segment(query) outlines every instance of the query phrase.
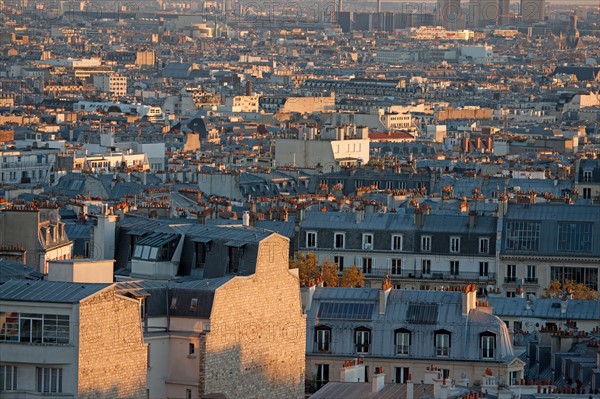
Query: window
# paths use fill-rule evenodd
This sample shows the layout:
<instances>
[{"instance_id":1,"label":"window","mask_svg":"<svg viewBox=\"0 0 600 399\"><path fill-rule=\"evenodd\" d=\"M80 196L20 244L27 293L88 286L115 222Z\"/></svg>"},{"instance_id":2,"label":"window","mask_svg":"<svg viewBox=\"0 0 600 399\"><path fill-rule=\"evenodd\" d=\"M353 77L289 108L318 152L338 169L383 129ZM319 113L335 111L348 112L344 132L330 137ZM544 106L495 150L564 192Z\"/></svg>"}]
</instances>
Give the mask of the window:
<instances>
[{"instance_id":1,"label":"window","mask_svg":"<svg viewBox=\"0 0 600 399\"><path fill-rule=\"evenodd\" d=\"M537 251L539 247L540 223L536 222L508 222L506 226L506 239L505 244L507 250L522 251Z\"/></svg>"},{"instance_id":2,"label":"window","mask_svg":"<svg viewBox=\"0 0 600 399\"><path fill-rule=\"evenodd\" d=\"M481 355L483 359L494 359L494 352L496 345L496 338L495 334L489 332L485 332L480 335L480 346L482 355Z\"/></svg>"},{"instance_id":3,"label":"window","mask_svg":"<svg viewBox=\"0 0 600 399\"><path fill-rule=\"evenodd\" d=\"M334 264L335 262L338 266L338 270L341 272L343 272L344 268L344 256L334 256Z\"/></svg>"},{"instance_id":4,"label":"window","mask_svg":"<svg viewBox=\"0 0 600 399\"><path fill-rule=\"evenodd\" d=\"M460 251L460 237L450 237L450 252L453 253L459 253Z\"/></svg>"},{"instance_id":5,"label":"window","mask_svg":"<svg viewBox=\"0 0 600 399\"><path fill-rule=\"evenodd\" d=\"M401 235L392 235L391 249L395 251L402 251L403 249L403 236Z\"/></svg>"},{"instance_id":6,"label":"window","mask_svg":"<svg viewBox=\"0 0 600 399\"><path fill-rule=\"evenodd\" d=\"M516 282L516 265L512 264L510 264L506 266L506 275L505 282L507 283Z\"/></svg>"},{"instance_id":7,"label":"window","mask_svg":"<svg viewBox=\"0 0 600 399\"><path fill-rule=\"evenodd\" d=\"M329 365L327 364L317 364L316 366L315 379L316 388L319 389L323 386L329 382Z\"/></svg>"},{"instance_id":8,"label":"window","mask_svg":"<svg viewBox=\"0 0 600 399\"><path fill-rule=\"evenodd\" d=\"M558 224L558 239L557 248L559 251L578 252L580 251L585 252L590 252L592 249L592 239L593 223L581 223L563 222Z\"/></svg>"},{"instance_id":9,"label":"window","mask_svg":"<svg viewBox=\"0 0 600 399\"><path fill-rule=\"evenodd\" d=\"M401 259L397 258L392 258L391 260L390 258L391 274L394 275L400 275L402 271L402 264Z\"/></svg>"},{"instance_id":10,"label":"window","mask_svg":"<svg viewBox=\"0 0 600 399\"><path fill-rule=\"evenodd\" d=\"M369 353L370 345L371 332L368 328L361 327L354 329L355 336L356 354L365 354Z\"/></svg>"},{"instance_id":11,"label":"window","mask_svg":"<svg viewBox=\"0 0 600 399\"><path fill-rule=\"evenodd\" d=\"M509 374L510 384L513 385L517 385L520 380L520 372L518 371L511 371Z\"/></svg>"},{"instance_id":12,"label":"window","mask_svg":"<svg viewBox=\"0 0 600 399\"><path fill-rule=\"evenodd\" d=\"M479 273L480 277L488 277L489 275L489 262L479 262Z\"/></svg>"},{"instance_id":13,"label":"window","mask_svg":"<svg viewBox=\"0 0 600 399\"><path fill-rule=\"evenodd\" d=\"M395 382L403 384L407 382L409 377L410 372L408 367L395 367Z\"/></svg>"},{"instance_id":14,"label":"window","mask_svg":"<svg viewBox=\"0 0 600 399\"><path fill-rule=\"evenodd\" d=\"M311 232L306 232L306 247L309 248L316 248L317 246L317 232Z\"/></svg>"},{"instance_id":15,"label":"window","mask_svg":"<svg viewBox=\"0 0 600 399\"><path fill-rule=\"evenodd\" d=\"M194 343L189 343L188 354L189 355L193 355L195 352L195 347Z\"/></svg>"},{"instance_id":16,"label":"window","mask_svg":"<svg viewBox=\"0 0 600 399\"><path fill-rule=\"evenodd\" d=\"M191 399L192 397L192 390L190 389L186 389L186 399Z\"/></svg>"},{"instance_id":17,"label":"window","mask_svg":"<svg viewBox=\"0 0 600 399\"><path fill-rule=\"evenodd\" d=\"M489 238L480 238L479 241L479 253L482 254L489 254Z\"/></svg>"},{"instance_id":18,"label":"window","mask_svg":"<svg viewBox=\"0 0 600 399\"><path fill-rule=\"evenodd\" d=\"M439 330L435 332L435 341L434 343L436 356L445 357L449 356L450 340L451 336L449 331L444 330Z\"/></svg>"},{"instance_id":19,"label":"window","mask_svg":"<svg viewBox=\"0 0 600 399\"><path fill-rule=\"evenodd\" d=\"M583 170L583 182L591 182L592 180L593 171L589 170L585 170L584 172Z\"/></svg>"},{"instance_id":20,"label":"window","mask_svg":"<svg viewBox=\"0 0 600 399\"><path fill-rule=\"evenodd\" d=\"M591 199L591 188L587 187L588 188L583 188L583 199ZM12 180L12 176L13 172L11 172L11 178Z\"/></svg>"},{"instance_id":21,"label":"window","mask_svg":"<svg viewBox=\"0 0 600 399\"><path fill-rule=\"evenodd\" d=\"M339 249L344 249L345 247L345 233L335 233L334 236L334 248Z\"/></svg>"},{"instance_id":22,"label":"window","mask_svg":"<svg viewBox=\"0 0 600 399\"><path fill-rule=\"evenodd\" d=\"M62 393L62 368L38 367L36 370L36 388L37 392L46 393Z\"/></svg>"},{"instance_id":23,"label":"window","mask_svg":"<svg viewBox=\"0 0 600 399\"><path fill-rule=\"evenodd\" d=\"M536 265L527 265L527 270L526 283L537 283L536 272Z\"/></svg>"},{"instance_id":24,"label":"window","mask_svg":"<svg viewBox=\"0 0 600 399\"><path fill-rule=\"evenodd\" d=\"M0 312L0 341L7 341L27 343L36 343L65 344L69 344L69 316L53 315L8 313Z\"/></svg>"},{"instance_id":25,"label":"window","mask_svg":"<svg viewBox=\"0 0 600 399\"><path fill-rule=\"evenodd\" d=\"M506 291L506 297L508 298L512 298L516 297L516 292L514 291Z\"/></svg>"},{"instance_id":26,"label":"window","mask_svg":"<svg viewBox=\"0 0 600 399\"><path fill-rule=\"evenodd\" d=\"M7 365L0 365L0 392L5 391L12 391L17 390L17 366Z\"/></svg>"},{"instance_id":27,"label":"window","mask_svg":"<svg viewBox=\"0 0 600 399\"><path fill-rule=\"evenodd\" d=\"M450 274L455 276L459 275L459 261L450 261Z\"/></svg>"},{"instance_id":28,"label":"window","mask_svg":"<svg viewBox=\"0 0 600 399\"><path fill-rule=\"evenodd\" d=\"M206 243L205 243L200 242L196 243L196 259L195 268L198 269L204 268L205 263L206 261L207 247Z\"/></svg>"},{"instance_id":29,"label":"window","mask_svg":"<svg viewBox=\"0 0 600 399\"><path fill-rule=\"evenodd\" d=\"M522 322L520 321L514 321L513 326L514 331L523 331L522 326Z\"/></svg>"},{"instance_id":30,"label":"window","mask_svg":"<svg viewBox=\"0 0 600 399\"><path fill-rule=\"evenodd\" d=\"M397 355L408 355L411 342L411 332L406 329L399 329L395 331L395 346Z\"/></svg>"},{"instance_id":31,"label":"window","mask_svg":"<svg viewBox=\"0 0 600 399\"><path fill-rule=\"evenodd\" d=\"M372 271L373 259L369 257L366 257L362 258L362 270L364 274L370 274Z\"/></svg>"},{"instance_id":32,"label":"window","mask_svg":"<svg viewBox=\"0 0 600 399\"><path fill-rule=\"evenodd\" d=\"M362 237L362 248L366 250L370 250L373 249L373 234L363 234Z\"/></svg>"},{"instance_id":33,"label":"window","mask_svg":"<svg viewBox=\"0 0 600 399\"><path fill-rule=\"evenodd\" d=\"M198 306L198 298L193 298L191 299L190 310L196 310Z\"/></svg>"},{"instance_id":34,"label":"window","mask_svg":"<svg viewBox=\"0 0 600 399\"><path fill-rule=\"evenodd\" d=\"M421 239L421 250L424 252L430 252L431 250L431 236L422 236Z\"/></svg>"},{"instance_id":35,"label":"window","mask_svg":"<svg viewBox=\"0 0 600 399\"><path fill-rule=\"evenodd\" d=\"M326 326L320 326L315 328L315 338L316 348L315 348L317 352L330 352L331 338L331 328Z\"/></svg>"},{"instance_id":36,"label":"window","mask_svg":"<svg viewBox=\"0 0 600 399\"><path fill-rule=\"evenodd\" d=\"M229 254L228 263L228 273L232 274L236 274L239 272L239 268L241 253L240 255L241 248L231 247L229 247L228 250Z\"/></svg>"},{"instance_id":37,"label":"window","mask_svg":"<svg viewBox=\"0 0 600 399\"><path fill-rule=\"evenodd\" d=\"M431 274L431 260L427 259L423 259L422 262L422 273L425 274Z\"/></svg>"},{"instance_id":38,"label":"window","mask_svg":"<svg viewBox=\"0 0 600 399\"><path fill-rule=\"evenodd\" d=\"M569 280L573 281L578 284L585 284L589 289L598 290L598 279L599 269L596 267L574 267L552 266L550 267L551 274L551 280L558 280L563 284Z\"/></svg>"}]
</instances>

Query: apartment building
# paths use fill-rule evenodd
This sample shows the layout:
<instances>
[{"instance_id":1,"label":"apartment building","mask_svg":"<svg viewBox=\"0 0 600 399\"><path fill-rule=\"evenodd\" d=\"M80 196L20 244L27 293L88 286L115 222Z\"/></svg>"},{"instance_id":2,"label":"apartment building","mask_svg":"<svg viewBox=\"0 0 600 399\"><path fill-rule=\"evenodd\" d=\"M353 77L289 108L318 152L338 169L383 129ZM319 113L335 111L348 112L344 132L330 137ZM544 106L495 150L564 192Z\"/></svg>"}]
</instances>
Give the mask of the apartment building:
<instances>
[{"instance_id":1,"label":"apartment building","mask_svg":"<svg viewBox=\"0 0 600 399\"><path fill-rule=\"evenodd\" d=\"M146 397L147 348L143 341L139 306L139 301L117 294L113 284L92 284L49 281L11 280L0 286L0 382L0 397L7 399L43 397L50 398L115 398L141 399Z\"/></svg>"},{"instance_id":2,"label":"apartment building","mask_svg":"<svg viewBox=\"0 0 600 399\"><path fill-rule=\"evenodd\" d=\"M22 254L21 259L41 273L48 273L48 260L63 260L71 258L73 242L66 236L64 223L60 219L58 206L48 205L32 206L10 207L0 212L0 242L5 250L13 250L18 249Z\"/></svg>"},{"instance_id":3,"label":"apartment building","mask_svg":"<svg viewBox=\"0 0 600 399\"><path fill-rule=\"evenodd\" d=\"M368 383L376 374L385 373L385 383L404 383L411 378L416 381L428 380L431 373L441 372L441 377L450 381L465 380L473 384L481 383L487 369L492 369L496 377L513 384L523 377L524 362L515 355L507 327L502 320L492 314L492 309L476 300L476 288L469 284L463 292L404 290L395 290L388 284L380 289L336 288L308 287L303 289L303 302L307 315L307 334L306 379L317 389L330 381L340 381L340 372L348 361L358 357L364 362L365 372L359 381Z\"/></svg>"},{"instance_id":4,"label":"apartment building","mask_svg":"<svg viewBox=\"0 0 600 399\"><path fill-rule=\"evenodd\" d=\"M112 96L118 97L122 97L127 95L127 77L115 74L98 74L93 76L93 84L95 89L102 92L108 93Z\"/></svg>"},{"instance_id":5,"label":"apartment building","mask_svg":"<svg viewBox=\"0 0 600 399\"><path fill-rule=\"evenodd\" d=\"M29 148L25 149L5 149L0 151L0 155L2 160L0 164L0 184L6 184L31 183L52 183L55 178L55 167L58 150L46 148Z\"/></svg>"},{"instance_id":6,"label":"apartment building","mask_svg":"<svg viewBox=\"0 0 600 399\"><path fill-rule=\"evenodd\" d=\"M596 291L600 286L600 207L587 205L511 204L503 221L502 230L502 248L500 253L498 269L499 282L508 296L519 296L522 291L526 295L533 294L539 297L552 280L557 280L563 283L569 280L583 284Z\"/></svg>"},{"instance_id":7,"label":"apartment building","mask_svg":"<svg viewBox=\"0 0 600 399\"><path fill-rule=\"evenodd\" d=\"M437 289L463 286L468 282L475 282L481 294L486 288L493 289L496 283L496 217L477 215L473 212L469 215L445 215L427 214L421 208L411 212L401 208L397 213L375 213L362 210L351 212L306 212L300 225L298 249L303 253L314 252L321 262L327 258L337 264L340 272L355 265L363 271L367 286L377 287L381 285L386 275L390 276L392 283L396 288L417 289Z\"/></svg>"}]
</instances>

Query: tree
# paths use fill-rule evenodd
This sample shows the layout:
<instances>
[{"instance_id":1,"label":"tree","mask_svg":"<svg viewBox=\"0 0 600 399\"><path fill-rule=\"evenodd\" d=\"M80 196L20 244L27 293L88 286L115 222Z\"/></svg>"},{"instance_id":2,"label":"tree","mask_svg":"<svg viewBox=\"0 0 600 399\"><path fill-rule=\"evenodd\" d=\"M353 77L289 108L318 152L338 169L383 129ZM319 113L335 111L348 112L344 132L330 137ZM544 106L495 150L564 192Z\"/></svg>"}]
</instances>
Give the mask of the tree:
<instances>
[{"instance_id":1,"label":"tree","mask_svg":"<svg viewBox=\"0 0 600 399\"><path fill-rule=\"evenodd\" d=\"M364 277L362 271L358 269L354 264L350 269L344 269L340 284L341 287L364 287Z\"/></svg>"},{"instance_id":2,"label":"tree","mask_svg":"<svg viewBox=\"0 0 600 399\"><path fill-rule=\"evenodd\" d=\"M311 251L307 256L300 252L296 252L294 258L290 260L290 269L299 268L299 276L300 284L303 286L316 283L320 276L320 272L317 266L317 259L315 254Z\"/></svg>"},{"instance_id":3,"label":"tree","mask_svg":"<svg viewBox=\"0 0 600 399\"><path fill-rule=\"evenodd\" d=\"M543 297L548 298L559 298L573 295L573 299L580 300L600 300L600 293L591 289L582 283L576 283L572 280L568 280L563 284L558 280L552 280L549 286L544 291Z\"/></svg>"},{"instance_id":4,"label":"tree","mask_svg":"<svg viewBox=\"0 0 600 399\"><path fill-rule=\"evenodd\" d=\"M329 258L326 258L320 266L319 268L320 270L321 280L326 287L335 287L339 286L340 280L338 274L338 269L336 263L331 262Z\"/></svg>"}]
</instances>

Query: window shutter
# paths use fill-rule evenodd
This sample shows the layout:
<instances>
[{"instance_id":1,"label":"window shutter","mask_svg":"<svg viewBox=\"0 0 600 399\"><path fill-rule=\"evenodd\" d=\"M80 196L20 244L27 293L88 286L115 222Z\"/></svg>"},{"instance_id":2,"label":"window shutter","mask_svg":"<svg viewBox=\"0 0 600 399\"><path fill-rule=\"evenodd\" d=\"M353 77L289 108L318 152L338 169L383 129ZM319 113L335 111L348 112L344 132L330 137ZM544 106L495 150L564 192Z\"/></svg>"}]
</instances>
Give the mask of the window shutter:
<instances>
[{"instance_id":1,"label":"window shutter","mask_svg":"<svg viewBox=\"0 0 600 399\"><path fill-rule=\"evenodd\" d=\"M409 345L412 345L412 332L410 332L408 333L409 337Z\"/></svg>"}]
</instances>

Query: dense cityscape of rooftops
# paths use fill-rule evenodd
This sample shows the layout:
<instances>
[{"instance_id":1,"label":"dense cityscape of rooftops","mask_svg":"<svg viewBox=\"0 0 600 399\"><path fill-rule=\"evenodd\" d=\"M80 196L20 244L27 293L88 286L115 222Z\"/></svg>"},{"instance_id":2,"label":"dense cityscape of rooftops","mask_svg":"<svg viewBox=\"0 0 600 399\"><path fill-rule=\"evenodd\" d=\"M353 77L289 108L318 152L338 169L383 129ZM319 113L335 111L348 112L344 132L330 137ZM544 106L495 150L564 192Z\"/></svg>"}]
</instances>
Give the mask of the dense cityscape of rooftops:
<instances>
[{"instance_id":1,"label":"dense cityscape of rooftops","mask_svg":"<svg viewBox=\"0 0 600 399\"><path fill-rule=\"evenodd\" d=\"M114 1L0 0L0 398L313 399L600 399L600 5L599 1L509 0L437 0L408 2L339 0L282 2L156 0Z\"/></svg>"}]
</instances>

